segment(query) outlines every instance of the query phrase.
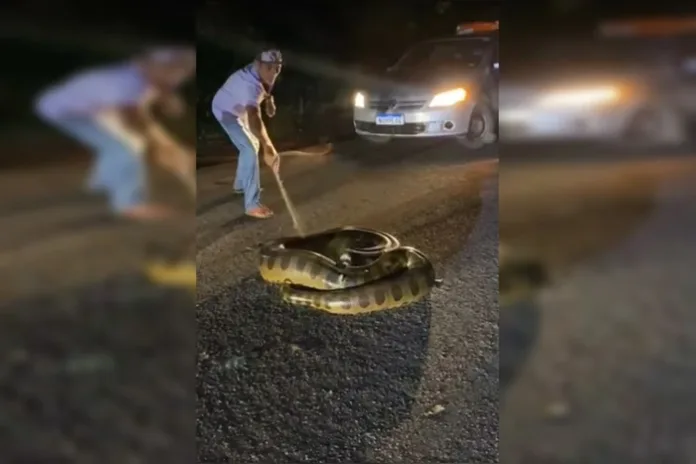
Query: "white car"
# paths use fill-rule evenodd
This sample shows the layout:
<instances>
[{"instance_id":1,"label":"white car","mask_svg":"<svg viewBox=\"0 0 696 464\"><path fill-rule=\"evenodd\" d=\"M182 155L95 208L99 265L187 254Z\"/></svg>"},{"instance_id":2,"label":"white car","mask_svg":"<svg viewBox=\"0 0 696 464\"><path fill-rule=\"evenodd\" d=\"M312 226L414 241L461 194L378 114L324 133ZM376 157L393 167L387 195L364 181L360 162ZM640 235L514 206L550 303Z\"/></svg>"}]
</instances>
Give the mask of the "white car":
<instances>
[{"instance_id":1,"label":"white car","mask_svg":"<svg viewBox=\"0 0 696 464\"><path fill-rule=\"evenodd\" d=\"M354 127L357 134L368 141L382 143L399 138L453 137L467 147L478 148L495 141L497 132L498 84L498 22L460 25L457 37L429 40L416 45L406 52L400 60L370 86L357 92L354 97Z\"/></svg>"},{"instance_id":2,"label":"white car","mask_svg":"<svg viewBox=\"0 0 696 464\"><path fill-rule=\"evenodd\" d=\"M678 146L688 141L689 127L696 114L696 69L693 52L685 54L679 50L687 42L681 37L649 37L637 38L630 34L617 37L603 37L576 42L552 43L535 54L525 55L515 70L509 68L499 92L502 109L499 115L500 135L505 142L548 141L572 140L577 141L606 142L644 146ZM631 30L621 27L615 30L626 32Z\"/></svg>"}]
</instances>

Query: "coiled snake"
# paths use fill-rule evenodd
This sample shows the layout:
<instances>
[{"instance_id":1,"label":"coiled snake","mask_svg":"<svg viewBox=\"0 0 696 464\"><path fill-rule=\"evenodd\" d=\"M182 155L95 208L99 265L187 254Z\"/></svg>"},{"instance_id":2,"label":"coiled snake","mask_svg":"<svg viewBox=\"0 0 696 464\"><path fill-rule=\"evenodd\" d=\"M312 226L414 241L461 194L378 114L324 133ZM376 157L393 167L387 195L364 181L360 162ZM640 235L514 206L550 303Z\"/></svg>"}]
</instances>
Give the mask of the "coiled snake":
<instances>
[{"instance_id":1,"label":"coiled snake","mask_svg":"<svg viewBox=\"0 0 696 464\"><path fill-rule=\"evenodd\" d=\"M432 264L423 253L412 247L402 246L396 238L389 234L372 229L355 227L343 227L304 237L283 238L264 243L260 247L259 271L263 280L281 287L282 300L292 304L306 306L336 314L359 314L400 307L424 298L438 282Z\"/></svg>"}]
</instances>

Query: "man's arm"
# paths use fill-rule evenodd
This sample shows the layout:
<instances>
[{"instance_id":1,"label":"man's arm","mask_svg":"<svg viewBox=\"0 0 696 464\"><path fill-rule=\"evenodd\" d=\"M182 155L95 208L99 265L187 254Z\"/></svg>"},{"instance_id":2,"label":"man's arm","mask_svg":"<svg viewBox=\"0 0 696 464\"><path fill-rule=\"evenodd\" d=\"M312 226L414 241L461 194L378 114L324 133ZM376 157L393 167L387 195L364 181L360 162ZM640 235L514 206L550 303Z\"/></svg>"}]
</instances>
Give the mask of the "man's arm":
<instances>
[{"instance_id":1,"label":"man's arm","mask_svg":"<svg viewBox=\"0 0 696 464\"><path fill-rule=\"evenodd\" d=\"M251 105L246 107L249 125L252 133L259 141L265 153L275 153L275 148L269 136L262 118L260 107Z\"/></svg>"},{"instance_id":2,"label":"man's arm","mask_svg":"<svg viewBox=\"0 0 696 464\"><path fill-rule=\"evenodd\" d=\"M119 112L125 124L133 130L145 136L149 129L154 122L154 120L148 110L138 105L133 105L129 106L120 107Z\"/></svg>"},{"instance_id":3,"label":"man's arm","mask_svg":"<svg viewBox=\"0 0 696 464\"><path fill-rule=\"evenodd\" d=\"M162 125L158 123L151 113L149 107L141 106L129 106L120 108L120 113L125 124L144 138L149 149L153 148L159 151L164 148L180 147L182 145L166 131Z\"/></svg>"},{"instance_id":4,"label":"man's arm","mask_svg":"<svg viewBox=\"0 0 696 464\"><path fill-rule=\"evenodd\" d=\"M276 108L273 97L274 96L270 95L264 100L264 105L267 116L271 118L275 116L276 112Z\"/></svg>"},{"instance_id":5,"label":"man's arm","mask_svg":"<svg viewBox=\"0 0 696 464\"><path fill-rule=\"evenodd\" d=\"M165 130L163 126L157 122L146 107L125 107L121 109L121 114L125 123L144 137L148 152L158 164L181 178L187 185L195 191L195 155Z\"/></svg>"},{"instance_id":6,"label":"man's arm","mask_svg":"<svg viewBox=\"0 0 696 464\"><path fill-rule=\"evenodd\" d=\"M154 104L168 117L181 117L185 112L186 106L181 96L175 92L165 92L158 97Z\"/></svg>"},{"instance_id":7,"label":"man's arm","mask_svg":"<svg viewBox=\"0 0 696 464\"><path fill-rule=\"evenodd\" d=\"M247 106L247 113L250 129L260 142L262 148L263 158L266 165L274 171L278 175L280 164L280 159L279 155L271 141L262 118L260 108L257 106Z\"/></svg>"}]
</instances>

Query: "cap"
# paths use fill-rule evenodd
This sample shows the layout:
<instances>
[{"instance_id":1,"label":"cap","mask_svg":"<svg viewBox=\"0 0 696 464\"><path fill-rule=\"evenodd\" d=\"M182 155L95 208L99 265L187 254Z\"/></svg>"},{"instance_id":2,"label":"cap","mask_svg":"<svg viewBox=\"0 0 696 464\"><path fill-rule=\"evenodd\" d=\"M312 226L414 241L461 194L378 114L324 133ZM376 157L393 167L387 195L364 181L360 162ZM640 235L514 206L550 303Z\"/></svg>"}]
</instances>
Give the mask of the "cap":
<instances>
[{"instance_id":1,"label":"cap","mask_svg":"<svg viewBox=\"0 0 696 464\"><path fill-rule=\"evenodd\" d=\"M283 60L282 59L282 55L280 51L276 49L267 50L262 52L257 56L257 60L264 63L273 63L282 64Z\"/></svg>"}]
</instances>

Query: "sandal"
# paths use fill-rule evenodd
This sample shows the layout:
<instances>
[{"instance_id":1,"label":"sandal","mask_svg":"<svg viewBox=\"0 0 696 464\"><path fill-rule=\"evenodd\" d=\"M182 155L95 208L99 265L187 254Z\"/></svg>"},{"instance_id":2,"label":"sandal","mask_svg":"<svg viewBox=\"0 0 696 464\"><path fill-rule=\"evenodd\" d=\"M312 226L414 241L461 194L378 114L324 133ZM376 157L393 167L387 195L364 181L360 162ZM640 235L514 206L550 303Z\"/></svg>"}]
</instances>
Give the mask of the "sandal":
<instances>
[{"instance_id":1,"label":"sandal","mask_svg":"<svg viewBox=\"0 0 696 464\"><path fill-rule=\"evenodd\" d=\"M245 212L246 215L259 219L266 219L272 217L274 213L266 206L261 205Z\"/></svg>"}]
</instances>

